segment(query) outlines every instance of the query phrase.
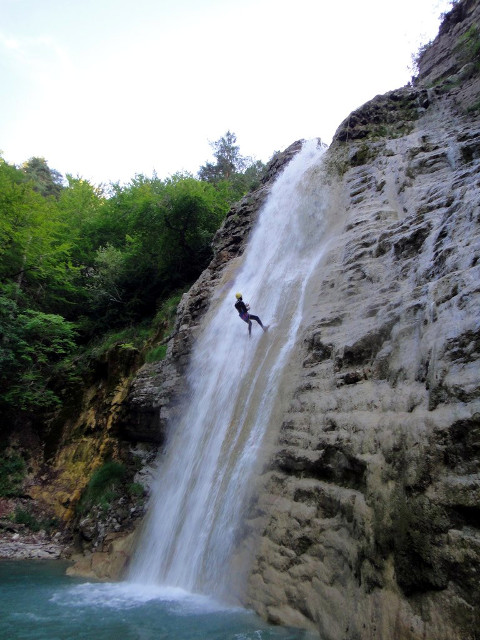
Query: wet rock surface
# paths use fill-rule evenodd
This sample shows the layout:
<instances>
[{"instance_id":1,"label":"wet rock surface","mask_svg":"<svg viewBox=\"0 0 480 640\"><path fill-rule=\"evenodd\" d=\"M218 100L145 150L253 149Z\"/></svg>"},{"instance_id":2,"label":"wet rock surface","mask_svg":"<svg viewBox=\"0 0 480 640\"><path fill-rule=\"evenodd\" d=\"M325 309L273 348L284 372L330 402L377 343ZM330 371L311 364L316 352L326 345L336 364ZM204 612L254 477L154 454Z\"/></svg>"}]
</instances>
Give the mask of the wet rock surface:
<instances>
[{"instance_id":1,"label":"wet rock surface","mask_svg":"<svg viewBox=\"0 0 480 640\"><path fill-rule=\"evenodd\" d=\"M0 559L20 560L29 559L55 559L68 556L70 547L70 537L66 534L53 528L49 531L37 527L38 531L33 531L23 523L14 522L9 512L15 505L15 501L0 499Z\"/></svg>"},{"instance_id":2,"label":"wet rock surface","mask_svg":"<svg viewBox=\"0 0 480 640\"><path fill-rule=\"evenodd\" d=\"M443 68L434 73L433 60L417 85L373 99L343 123L325 156L330 219L342 222L322 265L310 284L302 338L289 366L290 399L278 428L277 444L262 478L263 485L245 530L261 534L252 545L257 551L250 580L248 603L269 620L316 629L323 639L364 638L463 640L475 638L480 620L480 474L480 285L480 126L479 109L471 110L471 95L479 95L480 73L458 75L461 58L445 63L444 54L480 18L478 2L465 2L462 10L455 9L434 48ZM426 83L434 77L444 82L427 89Z\"/></svg>"},{"instance_id":3,"label":"wet rock surface","mask_svg":"<svg viewBox=\"0 0 480 640\"><path fill-rule=\"evenodd\" d=\"M30 497L11 497L9 498L0 498L0 559L18 560L33 559L50 559L65 558L70 554L72 541L69 532L65 531L52 517L52 513L38 505Z\"/></svg>"}]
</instances>

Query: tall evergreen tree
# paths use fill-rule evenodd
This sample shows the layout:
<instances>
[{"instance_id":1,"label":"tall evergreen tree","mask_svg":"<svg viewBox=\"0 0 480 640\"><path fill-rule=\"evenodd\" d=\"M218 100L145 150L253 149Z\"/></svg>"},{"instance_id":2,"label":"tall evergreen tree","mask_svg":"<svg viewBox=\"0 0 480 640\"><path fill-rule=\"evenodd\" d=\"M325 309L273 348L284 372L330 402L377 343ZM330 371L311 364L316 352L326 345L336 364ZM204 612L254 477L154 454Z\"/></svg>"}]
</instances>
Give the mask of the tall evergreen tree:
<instances>
[{"instance_id":1,"label":"tall evergreen tree","mask_svg":"<svg viewBox=\"0 0 480 640\"><path fill-rule=\"evenodd\" d=\"M213 154L216 160L215 164L208 162L200 168L198 175L201 180L215 183L221 180L227 180L231 178L233 174L242 172L246 166L246 158L240 155L240 147L236 144L237 140L234 133L227 131L225 135L218 140L209 144L213 150Z\"/></svg>"},{"instance_id":2,"label":"tall evergreen tree","mask_svg":"<svg viewBox=\"0 0 480 640\"><path fill-rule=\"evenodd\" d=\"M211 183L224 192L230 203L237 201L249 191L257 187L266 166L260 161L255 161L252 157L241 156L235 133L228 131L220 139L210 144L216 162L207 162L198 170L198 177L203 181Z\"/></svg>"},{"instance_id":3,"label":"tall evergreen tree","mask_svg":"<svg viewBox=\"0 0 480 640\"><path fill-rule=\"evenodd\" d=\"M60 172L50 168L44 158L38 157L33 157L23 163L21 168L24 173L33 183L34 189L44 196L53 196L58 198L63 188L63 178Z\"/></svg>"}]
</instances>

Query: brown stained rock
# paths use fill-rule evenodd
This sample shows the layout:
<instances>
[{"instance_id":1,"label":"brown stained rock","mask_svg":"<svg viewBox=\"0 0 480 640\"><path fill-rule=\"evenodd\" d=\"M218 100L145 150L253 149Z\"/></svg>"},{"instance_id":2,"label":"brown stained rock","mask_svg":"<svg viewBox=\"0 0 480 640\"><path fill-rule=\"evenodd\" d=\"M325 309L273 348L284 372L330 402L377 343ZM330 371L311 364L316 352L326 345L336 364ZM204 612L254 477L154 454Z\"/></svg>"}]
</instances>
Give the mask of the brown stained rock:
<instances>
[{"instance_id":1,"label":"brown stained rock","mask_svg":"<svg viewBox=\"0 0 480 640\"><path fill-rule=\"evenodd\" d=\"M80 577L88 579L92 579L108 581L116 581L123 578L129 562L135 537L135 533L119 533L117 534L110 534L105 538L102 550L72 556L73 563L67 570L67 575Z\"/></svg>"}]
</instances>

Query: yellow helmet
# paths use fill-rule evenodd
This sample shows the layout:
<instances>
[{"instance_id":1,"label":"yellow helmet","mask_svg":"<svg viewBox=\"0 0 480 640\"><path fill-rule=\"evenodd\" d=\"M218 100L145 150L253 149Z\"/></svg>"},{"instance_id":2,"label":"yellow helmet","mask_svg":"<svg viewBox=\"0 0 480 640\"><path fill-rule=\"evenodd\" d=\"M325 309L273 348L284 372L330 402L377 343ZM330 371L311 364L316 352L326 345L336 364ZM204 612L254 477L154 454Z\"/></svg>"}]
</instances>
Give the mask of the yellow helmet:
<instances>
[{"instance_id":1,"label":"yellow helmet","mask_svg":"<svg viewBox=\"0 0 480 640\"><path fill-rule=\"evenodd\" d=\"M239 299L241 299L242 298L242 294L238 292L236 294L236 298Z\"/></svg>"}]
</instances>

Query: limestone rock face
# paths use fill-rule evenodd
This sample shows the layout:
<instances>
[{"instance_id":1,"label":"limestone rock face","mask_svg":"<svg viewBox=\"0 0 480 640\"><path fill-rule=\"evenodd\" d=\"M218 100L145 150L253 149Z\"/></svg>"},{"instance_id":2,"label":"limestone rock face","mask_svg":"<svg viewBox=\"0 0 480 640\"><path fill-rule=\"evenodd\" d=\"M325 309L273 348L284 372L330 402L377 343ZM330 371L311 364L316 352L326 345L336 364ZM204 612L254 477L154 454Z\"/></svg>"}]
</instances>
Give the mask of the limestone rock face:
<instances>
[{"instance_id":1,"label":"limestone rock face","mask_svg":"<svg viewBox=\"0 0 480 640\"><path fill-rule=\"evenodd\" d=\"M461 50L463 35L480 23L480 3L467 1L455 6L421 68L418 84L378 97L351 115L341 126L325 158L325 187L330 195L330 216L342 222L310 287L301 342L289 365L288 407L278 431L277 444L263 476L263 489L252 509L249 530L259 531L247 602L269 620L317 629L322 640L350 638L463 640L476 637L480 610L480 131L478 63L466 73Z\"/></svg>"},{"instance_id":2,"label":"limestone rock face","mask_svg":"<svg viewBox=\"0 0 480 640\"><path fill-rule=\"evenodd\" d=\"M419 72L418 82L427 87L436 85L445 81L450 84L457 80L461 80L469 75L475 63L472 54L475 47L469 45L474 45L475 31L478 39L478 0L464 0L455 4L453 8L445 17L439 31L439 36L432 45L427 47L421 55L419 62Z\"/></svg>"}]
</instances>

